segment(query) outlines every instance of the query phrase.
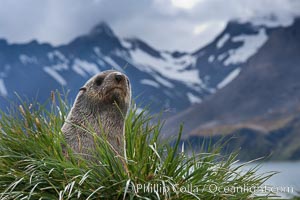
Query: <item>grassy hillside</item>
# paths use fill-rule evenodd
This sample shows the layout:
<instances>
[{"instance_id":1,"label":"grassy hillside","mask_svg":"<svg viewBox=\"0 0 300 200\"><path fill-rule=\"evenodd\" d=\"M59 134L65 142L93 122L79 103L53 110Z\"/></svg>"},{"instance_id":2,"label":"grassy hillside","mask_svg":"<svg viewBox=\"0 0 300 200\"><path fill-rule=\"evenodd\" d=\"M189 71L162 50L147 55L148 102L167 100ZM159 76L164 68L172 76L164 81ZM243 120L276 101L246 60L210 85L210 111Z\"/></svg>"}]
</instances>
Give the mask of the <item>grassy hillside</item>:
<instances>
[{"instance_id":1,"label":"grassy hillside","mask_svg":"<svg viewBox=\"0 0 300 200\"><path fill-rule=\"evenodd\" d=\"M106 140L93 134L98 145L94 155L93 161L87 161L76 155L69 149L69 158L64 157L61 146L65 143L60 130L69 109L68 104L58 95L53 95L46 105L21 103L22 105L13 106L8 112L1 112L0 131L0 199L228 199L248 199L255 198L254 190L245 190L241 188L256 188L262 185L272 174L257 174L257 167L241 173L242 165L237 165L236 160L237 153L223 157L219 155L219 149L206 153L187 155L179 144L181 134L181 130L174 142L164 142L159 139L162 125L159 121L154 124L149 121L153 118L145 111L138 113L135 109L131 110L126 120L126 149L127 157L116 157ZM265 193L260 198L265 199L271 194Z\"/></svg>"}]
</instances>

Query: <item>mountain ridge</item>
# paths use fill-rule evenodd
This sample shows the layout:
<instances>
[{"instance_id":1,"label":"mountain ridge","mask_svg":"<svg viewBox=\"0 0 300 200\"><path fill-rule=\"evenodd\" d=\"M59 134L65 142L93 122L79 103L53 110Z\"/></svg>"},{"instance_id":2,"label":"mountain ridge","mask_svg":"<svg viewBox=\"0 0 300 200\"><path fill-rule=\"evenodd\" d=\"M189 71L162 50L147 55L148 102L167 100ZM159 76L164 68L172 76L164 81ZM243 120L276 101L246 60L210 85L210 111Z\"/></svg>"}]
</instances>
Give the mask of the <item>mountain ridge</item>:
<instances>
[{"instance_id":1,"label":"mountain ridge","mask_svg":"<svg viewBox=\"0 0 300 200\"><path fill-rule=\"evenodd\" d=\"M195 103L199 103L209 96L228 84L231 81L238 76L242 68L238 67L252 55L248 53L242 61L237 60L236 55L238 51L246 46L247 37L258 36L258 29L270 30L262 26L255 26L250 23L246 23L230 22L219 36L210 44L192 53L175 51L174 52L157 50L138 38L120 39L105 22L101 22L86 34L78 37L67 44L56 46L46 43L40 43L35 40L24 44L10 44L5 40L2 39L0 43L0 72L6 76L1 77L3 89L5 83L10 81L6 75L12 68L21 68L30 65L30 71L37 71L41 70L49 76L56 80L57 84L50 82L54 89L60 86L73 86L73 82L64 79L77 79L82 83L81 77L75 77L75 74L83 77L83 80L92 75L102 70L113 68L123 71L122 67L128 65L128 73L134 76L138 73L148 78L137 81L144 86L147 85L146 91L150 90L150 98L155 104L154 108L156 112L166 108L180 111ZM14 87L6 89L9 97L13 91L32 95L33 91L22 91L22 87ZM135 86L139 96L146 89ZM164 98L156 98L152 93L165 93L158 96ZM170 89L174 91L176 85L175 93L170 93ZM23 70L23 77L28 78ZM163 103L159 103L162 99L166 99ZM256 50L255 48L252 53L254 54ZM46 76L43 73L39 76ZM74 92L70 94L74 97ZM175 102L179 100L181 104ZM243 36L245 38L236 38Z\"/></svg>"},{"instance_id":2,"label":"mountain ridge","mask_svg":"<svg viewBox=\"0 0 300 200\"><path fill-rule=\"evenodd\" d=\"M138 38L128 39L120 39L110 28L104 21L97 25L88 33L76 38L67 44L55 46L47 43L40 43L35 40L22 44L11 44L1 38L0 47L0 59L1 87L0 94L14 99L13 94L15 92L25 94L30 97L35 96L37 89L41 91L39 100L44 101L52 89L63 87L79 87L79 83L83 84L87 77L92 75L102 70L113 68L123 71L122 66L128 65L127 73L141 79L137 81L132 78L137 95L144 94L147 90L147 95L154 105L153 107L156 112L162 109L173 110L181 110L196 102L201 102L201 98L211 94L214 90L203 81L200 74L201 66L194 63L200 58L190 53L174 51L175 52L163 51L157 50ZM50 84L40 85L41 89L37 88L36 82L43 80ZM29 85L27 88L24 84L18 85L11 80L16 79ZM74 98L76 92L72 90L70 95ZM141 99L141 102L149 103L148 99ZM175 92L170 92L170 89L177 87ZM32 73L33 79L26 73ZM142 83L142 87L137 85ZM176 102L180 99L180 103ZM192 78L185 78L188 76ZM18 69L19 71L13 72Z\"/></svg>"},{"instance_id":3,"label":"mountain ridge","mask_svg":"<svg viewBox=\"0 0 300 200\"><path fill-rule=\"evenodd\" d=\"M271 159L300 159L299 149L300 145L295 142L300 140L299 128L300 104L300 60L299 56L300 48L300 19L297 19L292 26L273 29L269 33L269 37L265 44L248 61L243 64L242 70L238 76L230 83L213 95L210 96L200 104L192 106L173 117L169 118L165 124L165 131L170 135L177 130L172 126L180 122L184 122L184 140L201 141L208 137L218 138L222 135L226 135L227 140L231 137L237 138L233 143L229 143L230 149L234 149L230 147L242 148L241 153L241 159L255 159L256 157L265 156L272 153L276 155ZM250 140L256 141L252 144L251 148L256 148L256 153L246 156L250 151L249 147Z\"/></svg>"}]
</instances>

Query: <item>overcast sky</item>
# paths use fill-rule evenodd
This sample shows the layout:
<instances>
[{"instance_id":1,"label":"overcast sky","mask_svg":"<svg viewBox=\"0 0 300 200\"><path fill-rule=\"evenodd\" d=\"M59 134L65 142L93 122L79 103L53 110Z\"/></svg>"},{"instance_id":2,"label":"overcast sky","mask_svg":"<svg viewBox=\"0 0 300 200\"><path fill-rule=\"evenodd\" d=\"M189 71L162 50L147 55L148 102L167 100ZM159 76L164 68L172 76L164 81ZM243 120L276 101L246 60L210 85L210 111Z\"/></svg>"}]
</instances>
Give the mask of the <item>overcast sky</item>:
<instances>
[{"instance_id":1,"label":"overcast sky","mask_svg":"<svg viewBox=\"0 0 300 200\"><path fill-rule=\"evenodd\" d=\"M42 42L49 42L55 45L64 44L78 36L87 33L96 24L102 21L106 21L118 36L123 37L137 37L144 40L154 47L159 49L192 51L206 44L222 31L229 20L236 19L244 21L253 20L260 21L275 17L277 20L276 24L287 25L292 22L293 18L300 15L300 0L0 0L0 38L8 39L9 42L27 42L33 39L36 39Z\"/></svg>"}]
</instances>

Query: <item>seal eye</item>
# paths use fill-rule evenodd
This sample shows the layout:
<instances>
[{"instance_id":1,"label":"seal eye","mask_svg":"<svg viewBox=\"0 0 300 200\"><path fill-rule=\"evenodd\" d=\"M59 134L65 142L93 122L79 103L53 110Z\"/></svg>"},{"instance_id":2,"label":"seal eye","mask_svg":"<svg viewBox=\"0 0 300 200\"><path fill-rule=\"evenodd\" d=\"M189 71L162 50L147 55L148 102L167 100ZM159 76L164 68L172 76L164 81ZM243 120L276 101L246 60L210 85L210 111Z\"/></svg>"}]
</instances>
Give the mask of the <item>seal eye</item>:
<instances>
[{"instance_id":1,"label":"seal eye","mask_svg":"<svg viewBox=\"0 0 300 200\"><path fill-rule=\"evenodd\" d=\"M128 87L130 87L130 83L128 77L127 80L126 78Z\"/></svg>"},{"instance_id":2,"label":"seal eye","mask_svg":"<svg viewBox=\"0 0 300 200\"><path fill-rule=\"evenodd\" d=\"M98 77L95 81L95 83L98 87L99 86L102 84L103 80L103 78L102 77Z\"/></svg>"}]
</instances>

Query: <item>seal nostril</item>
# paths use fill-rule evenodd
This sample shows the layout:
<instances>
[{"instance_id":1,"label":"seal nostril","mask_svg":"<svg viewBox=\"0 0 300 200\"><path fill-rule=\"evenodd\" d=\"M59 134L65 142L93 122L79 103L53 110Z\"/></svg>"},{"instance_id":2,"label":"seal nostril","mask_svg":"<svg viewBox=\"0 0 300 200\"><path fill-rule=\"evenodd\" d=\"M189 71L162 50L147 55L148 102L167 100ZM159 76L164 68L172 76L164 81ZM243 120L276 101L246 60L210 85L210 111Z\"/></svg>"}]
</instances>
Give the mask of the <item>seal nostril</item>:
<instances>
[{"instance_id":1,"label":"seal nostril","mask_svg":"<svg viewBox=\"0 0 300 200\"><path fill-rule=\"evenodd\" d=\"M116 83L120 83L122 81L123 77L122 75L118 74L115 75L115 80L118 82Z\"/></svg>"}]
</instances>

